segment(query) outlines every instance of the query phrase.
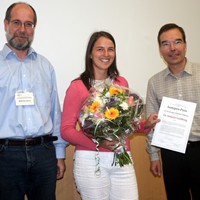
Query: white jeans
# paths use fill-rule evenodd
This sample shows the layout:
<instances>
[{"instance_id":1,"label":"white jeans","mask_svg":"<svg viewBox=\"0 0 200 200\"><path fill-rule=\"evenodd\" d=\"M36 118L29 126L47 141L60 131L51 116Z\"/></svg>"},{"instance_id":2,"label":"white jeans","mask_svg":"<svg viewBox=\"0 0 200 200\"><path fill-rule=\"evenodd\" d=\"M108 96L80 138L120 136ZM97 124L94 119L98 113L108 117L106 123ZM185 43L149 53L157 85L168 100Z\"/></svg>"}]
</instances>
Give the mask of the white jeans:
<instances>
[{"instance_id":1,"label":"white jeans","mask_svg":"<svg viewBox=\"0 0 200 200\"><path fill-rule=\"evenodd\" d=\"M80 193L83 200L138 200L138 191L136 178L135 171L132 164L126 165L123 167L112 165L113 161L114 153L112 152L99 152L99 157L100 159L99 163L100 169L100 175L95 174L95 169L96 165L95 156L97 152L90 151L79 150L75 152L74 161L74 175L77 189Z\"/></svg>"}]
</instances>

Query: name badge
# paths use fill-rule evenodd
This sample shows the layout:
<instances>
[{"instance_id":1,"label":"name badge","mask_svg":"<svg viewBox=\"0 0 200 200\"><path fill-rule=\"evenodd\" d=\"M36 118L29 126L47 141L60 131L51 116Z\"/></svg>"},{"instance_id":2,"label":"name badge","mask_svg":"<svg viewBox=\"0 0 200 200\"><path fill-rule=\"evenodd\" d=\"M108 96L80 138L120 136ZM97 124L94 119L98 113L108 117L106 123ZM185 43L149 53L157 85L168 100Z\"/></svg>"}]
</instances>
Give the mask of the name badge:
<instances>
[{"instance_id":1,"label":"name badge","mask_svg":"<svg viewBox=\"0 0 200 200\"><path fill-rule=\"evenodd\" d=\"M15 94L15 98L16 106L21 106L30 105L34 105L34 96L32 92L16 92Z\"/></svg>"}]
</instances>

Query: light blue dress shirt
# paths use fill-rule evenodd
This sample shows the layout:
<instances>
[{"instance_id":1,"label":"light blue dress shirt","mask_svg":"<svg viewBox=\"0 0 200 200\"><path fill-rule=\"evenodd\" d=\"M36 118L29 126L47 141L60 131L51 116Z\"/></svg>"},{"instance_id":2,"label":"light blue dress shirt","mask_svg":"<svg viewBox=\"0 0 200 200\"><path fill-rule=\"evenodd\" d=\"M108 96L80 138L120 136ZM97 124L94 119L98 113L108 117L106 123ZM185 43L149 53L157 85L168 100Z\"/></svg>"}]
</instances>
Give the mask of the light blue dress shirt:
<instances>
[{"instance_id":1,"label":"light blue dress shirt","mask_svg":"<svg viewBox=\"0 0 200 200\"><path fill-rule=\"evenodd\" d=\"M5 44L3 49L0 53L0 139L5 138L9 138L22 139L32 137L36 137L47 134L52 134L58 137L58 140L54 142L56 149L56 154L57 158L65 158L65 147L69 144L63 140L60 135L60 130L61 110L57 90L55 72L50 62L44 57L37 53L30 47L28 54L24 60L20 60L14 52ZM16 106L15 95L18 92L29 92L33 93L34 99L34 105Z\"/></svg>"}]
</instances>

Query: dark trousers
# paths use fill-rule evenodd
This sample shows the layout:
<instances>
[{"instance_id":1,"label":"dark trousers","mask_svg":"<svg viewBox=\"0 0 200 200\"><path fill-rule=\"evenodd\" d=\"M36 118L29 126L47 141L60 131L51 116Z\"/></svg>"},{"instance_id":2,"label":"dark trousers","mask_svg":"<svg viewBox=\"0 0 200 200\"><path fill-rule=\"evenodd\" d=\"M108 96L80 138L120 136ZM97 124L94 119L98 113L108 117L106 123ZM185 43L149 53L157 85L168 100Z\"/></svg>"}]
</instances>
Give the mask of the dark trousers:
<instances>
[{"instance_id":1,"label":"dark trousers","mask_svg":"<svg viewBox=\"0 0 200 200\"><path fill-rule=\"evenodd\" d=\"M161 149L161 153L163 165L163 170L165 186L168 200L200 200L200 143L196 144L198 145L194 145L192 144L187 146L186 153L184 154L164 149Z\"/></svg>"},{"instance_id":2,"label":"dark trousers","mask_svg":"<svg viewBox=\"0 0 200 200\"><path fill-rule=\"evenodd\" d=\"M57 173L57 163L55 153L55 149L53 143L49 142L40 145L27 147L23 146L12 146L0 145L0 200L24 200L25 193L29 200L55 200L56 175Z\"/></svg>"}]
</instances>

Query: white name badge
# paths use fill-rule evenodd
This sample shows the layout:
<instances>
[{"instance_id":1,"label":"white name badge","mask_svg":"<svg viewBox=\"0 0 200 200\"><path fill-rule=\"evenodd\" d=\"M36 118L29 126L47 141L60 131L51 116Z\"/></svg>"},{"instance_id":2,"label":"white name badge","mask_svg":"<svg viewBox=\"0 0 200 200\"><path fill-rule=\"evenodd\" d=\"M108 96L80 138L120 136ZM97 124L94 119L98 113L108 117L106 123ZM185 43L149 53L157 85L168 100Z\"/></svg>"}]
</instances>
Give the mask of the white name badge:
<instances>
[{"instance_id":1,"label":"white name badge","mask_svg":"<svg viewBox=\"0 0 200 200\"><path fill-rule=\"evenodd\" d=\"M15 98L16 106L30 105L34 105L34 96L32 92L16 92L15 94Z\"/></svg>"}]
</instances>

